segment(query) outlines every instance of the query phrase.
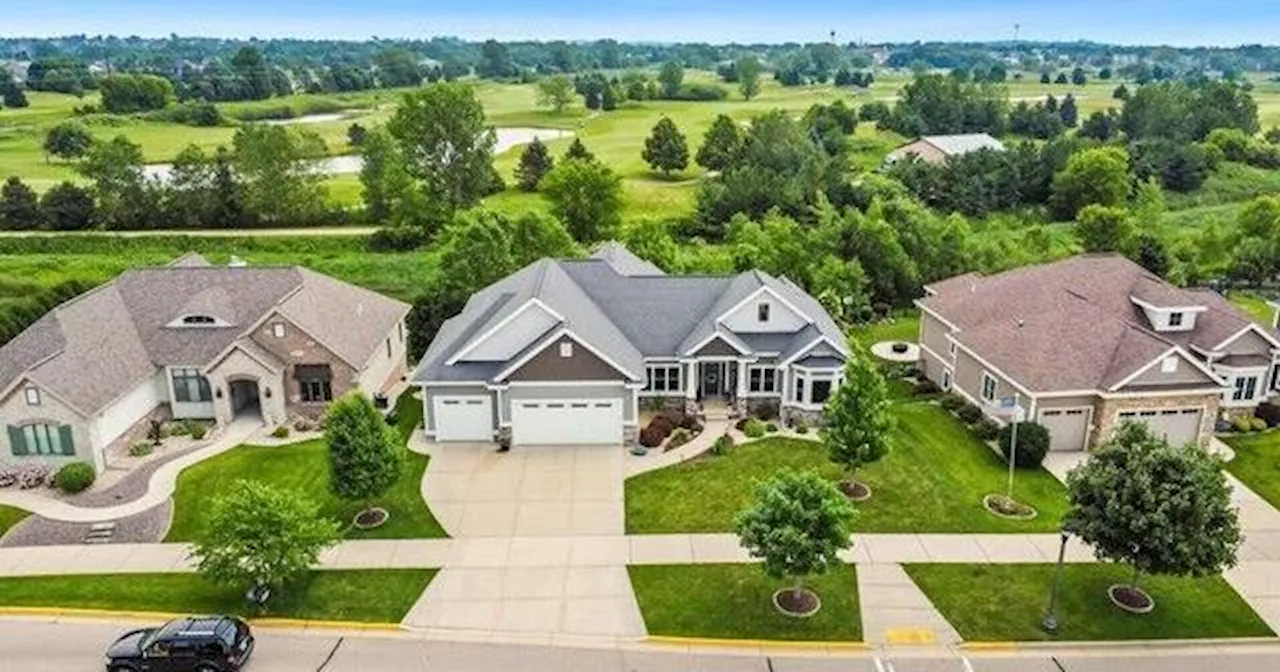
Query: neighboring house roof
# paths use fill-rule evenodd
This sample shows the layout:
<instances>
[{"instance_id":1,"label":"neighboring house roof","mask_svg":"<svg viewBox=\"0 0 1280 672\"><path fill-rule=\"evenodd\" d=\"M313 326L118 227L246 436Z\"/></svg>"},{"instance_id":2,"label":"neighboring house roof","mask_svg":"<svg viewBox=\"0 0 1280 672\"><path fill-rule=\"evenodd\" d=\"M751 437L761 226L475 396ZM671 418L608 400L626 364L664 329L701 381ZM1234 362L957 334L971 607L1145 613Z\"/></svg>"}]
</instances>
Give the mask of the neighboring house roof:
<instances>
[{"instance_id":1,"label":"neighboring house roof","mask_svg":"<svg viewBox=\"0 0 1280 672\"><path fill-rule=\"evenodd\" d=\"M1209 350L1254 323L1215 292L1181 289L1170 285L1124 257L1116 255L1082 255L1057 262L1013 270L987 277L971 273L929 285L919 306L952 324L954 340L1032 391L1053 391L1110 389L1173 348ZM1155 331L1134 299L1160 307L1197 309L1195 328L1189 331Z\"/></svg>"},{"instance_id":2,"label":"neighboring house roof","mask_svg":"<svg viewBox=\"0 0 1280 672\"><path fill-rule=\"evenodd\" d=\"M661 276L666 274L659 268L650 262L635 255L619 242L611 240L603 243L597 247L591 258L603 260L609 264L617 274L625 276Z\"/></svg>"},{"instance_id":3,"label":"neighboring house roof","mask_svg":"<svg viewBox=\"0 0 1280 672\"><path fill-rule=\"evenodd\" d=\"M798 351L823 334L843 351L845 341L842 332L820 304L792 282L756 270L732 276L666 276L616 243L604 244L593 257L581 260L540 260L472 295L459 315L443 323L412 378L415 382L489 381L504 370L502 363L466 361L465 351L534 300L562 318L531 343L538 344L552 332L565 327L637 380L644 378L644 358L677 358L718 333L734 346L764 352ZM717 321L724 313L765 287L808 317L813 323L791 334L729 334ZM521 359L519 353L508 361Z\"/></svg>"},{"instance_id":4,"label":"neighboring house roof","mask_svg":"<svg viewBox=\"0 0 1280 672\"><path fill-rule=\"evenodd\" d=\"M995 151L1005 151L1005 145L999 140L986 133L964 134L922 136L916 140L901 146L889 153L888 158L892 160L898 160L906 155L915 153L908 150L918 143L922 143L932 146L945 156L956 156L966 154L983 149L989 149Z\"/></svg>"},{"instance_id":5,"label":"neighboring house roof","mask_svg":"<svg viewBox=\"0 0 1280 672\"><path fill-rule=\"evenodd\" d=\"M962 134L922 136L921 140L935 147L948 156L962 155L983 149L989 149L997 151L1005 151L1005 145L999 140L986 133L978 133L974 134Z\"/></svg>"},{"instance_id":6,"label":"neighboring house roof","mask_svg":"<svg viewBox=\"0 0 1280 672\"><path fill-rule=\"evenodd\" d=\"M86 415L97 412L164 366L208 366L273 311L281 314L357 369L361 369L396 323L408 313L408 305L299 267L215 267L191 254L166 267L129 270L108 283L56 307L0 349L0 392L25 377L48 389ZM188 315L211 316L224 326L172 326Z\"/></svg>"}]
</instances>

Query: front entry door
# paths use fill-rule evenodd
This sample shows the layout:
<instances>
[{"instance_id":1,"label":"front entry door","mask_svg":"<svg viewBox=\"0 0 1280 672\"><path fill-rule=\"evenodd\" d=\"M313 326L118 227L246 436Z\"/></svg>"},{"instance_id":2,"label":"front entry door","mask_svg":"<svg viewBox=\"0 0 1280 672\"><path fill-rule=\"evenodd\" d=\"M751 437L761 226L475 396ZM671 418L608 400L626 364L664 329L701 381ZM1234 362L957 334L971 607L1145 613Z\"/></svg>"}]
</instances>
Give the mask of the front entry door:
<instances>
[{"instance_id":1,"label":"front entry door","mask_svg":"<svg viewBox=\"0 0 1280 672\"><path fill-rule=\"evenodd\" d=\"M722 394L723 389L720 363L701 363L702 371L702 393L704 397L716 397Z\"/></svg>"}]
</instances>

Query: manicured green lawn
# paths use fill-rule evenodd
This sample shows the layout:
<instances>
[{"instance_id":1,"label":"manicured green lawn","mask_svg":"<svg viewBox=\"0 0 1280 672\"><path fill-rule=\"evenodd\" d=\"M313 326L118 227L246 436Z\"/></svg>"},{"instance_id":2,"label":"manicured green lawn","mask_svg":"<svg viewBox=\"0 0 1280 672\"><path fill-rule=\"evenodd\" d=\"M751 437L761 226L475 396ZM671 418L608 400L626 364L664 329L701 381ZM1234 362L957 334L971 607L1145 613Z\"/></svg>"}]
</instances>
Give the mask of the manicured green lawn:
<instances>
[{"instance_id":1,"label":"manicured green lawn","mask_svg":"<svg viewBox=\"0 0 1280 672\"><path fill-rule=\"evenodd\" d=\"M327 446L322 438L283 446L240 446L184 470L178 478L172 524L165 540L169 542L192 541L199 530L208 497L236 480L258 480L299 490L321 503L323 512L348 525L363 504L339 499L330 492ZM429 457L406 451L404 471L395 485L375 502L392 514L386 525L362 532L350 527L345 536L354 539L438 538L448 536L421 497L420 487ZM422 404L406 393L398 401L397 426L406 437L421 420Z\"/></svg>"},{"instance_id":2,"label":"manicured green lawn","mask_svg":"<svg viewBox=\"0 0 1280 672\"><path fill-rule=\"evenodd\" d=\"M1229 293L1228 298L1232 304L1244 311L1254 319L1264 325L1272 325L1274 310L1263 297L1247 291L1237 290Z\"/></svg>"},{"instance_id":3,"label":"manicured green lawn","mask_svg":"<svg viewBox=\"0 0 1280 672\"><path fill-rule=\"evenodd\" d=\"M0 537L3 537L10 529L29 516L31 512L18 508L4 505L0 505Z\"/></svg>"},{"instance_id":4,"label":"manicured green lawn","mask_svg":"<svg viewBox=\"0 0 1280 672\"><path fill-rule=\"evenodd\" d=\"M1280 431L1271 430L1263 433L1245 434L1222 437L1224 441L1236 452L1235 458L1226 464L1226 469L1247 486L1274 506L1280 507Z\"/></svg>"},{"instance_id":5,"label":"manicured green lawn","mask_svg":"<svg viewBox=\"0 0 1280 672\"><path fill-rule=\"evenodd\" d=\"M301 619L396 623L400 621L424 591L438 570L432 569L382 569L367 570L315 571L300 583L276 592L268 603L268 611L261 614L247 608L241 592L216 585L196 574L137 574L13 577L0 578L0 606L94 609L186 613L212 613L295 618Z\"/></svg>"},{"instance_id":6,"label":"manicured green lawn","mask_svg":"<svg viewBox=\"0 0 1280 672\"><path fill-rule=\"evenodd\" d=\"M825 575L808 580L805 585L819 594L822 602L821 611L809 618L795 618L781 615L772 604L772 593L790 584L767 577L759 565L751 564L629 566L630 578L648 631L650 635L742 639L769 639L799 641L860 641L862 636L855 568L851 565L838 566Z\"/></svg>"},{"instance_id":7,"label":"manicured green lawn","mask_svg":"<svg viewBox=\"0 0 1280 672\"><path fill-rule=\"evenodd\" d=\"M916 342L919 337L920 319L918 311L913 310L895 316L885 321L876 322L857 326L850 330L849 337L864 347L868 347L880 341L897 341Z\"/></svg>"},{"instance_id":8,"label":"manicured green lawn","mask_svg":"<svg viewBox=\"0 0 1280 672\"><path fill-rule=\"evenodd\" d=\"M1148 615L1129 614L1113 606L1105 592L1111 584L1128 582L1132 573L1126 566L1110 564L1070 564L1065 566L1058 613L1059 633L1051 638L1039 628L1051 591L1055 566L1051 564L906 564L905 570L966 641L1053 640L1061 641L1193 638L1268 637L1274 634L1222 577L1195 579L1145 576L1140 583L1156 601L1156 609Z\"/></svg>"},{"instance_id":9,"label":"manicured green lawn","mask_svg":"<svg viewBox=\"0 0 1280 672\"><path fill-rule=\"evenodd\" d=\"M1007 470L1003 459L977 440L961 424L934 404L907 402L893 407L898 420L891 453L880 462L860 471L858 478L873 488L872 500L856 505L859 511L854 530L865 532L1030 532L1055 531L1066 508L1065 489L1045 470L1021 470L1016 474L1015 497L1036 507L1041 514L1032 521L1010 521L994 517L982 508L981 497L992 492L1003 492ZM835 480L841 473L818 442L785 438L772 438L734 448L726 455L695 460L634 477L626 482L627 533L730 532L735 514L749 503L756 483L784 468L814 469Z\"/></svg>"}]
</instances>

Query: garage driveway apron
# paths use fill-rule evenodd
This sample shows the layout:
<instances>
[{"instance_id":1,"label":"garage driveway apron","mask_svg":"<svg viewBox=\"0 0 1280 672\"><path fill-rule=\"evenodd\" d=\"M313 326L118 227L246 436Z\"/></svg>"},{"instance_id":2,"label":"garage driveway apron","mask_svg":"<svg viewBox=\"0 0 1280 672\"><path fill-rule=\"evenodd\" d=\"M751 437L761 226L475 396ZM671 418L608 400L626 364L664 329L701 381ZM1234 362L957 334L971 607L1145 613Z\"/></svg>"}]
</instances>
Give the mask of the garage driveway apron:
<instances>
[{"instance_id":1,"label":"garage driveway apron","mask_svg":"<svg viewBox=\"0 0 1280 672\"><path fill-rule=\"evenodd\" d=\"M626 572L626 554L607 553L625 533L623 497L624 448L617 446L518 447L502 454L491 444L449 444L430 444L428 451L432 458L423 483L423 493L443 527L470 550L468 562L444 568L403 621L412 627L540 636L638 638L647 634ZM599 543L601 552L574 556L563 549ZM491 547L493 558L479 558Z\"/></svg>"}]
</instances>

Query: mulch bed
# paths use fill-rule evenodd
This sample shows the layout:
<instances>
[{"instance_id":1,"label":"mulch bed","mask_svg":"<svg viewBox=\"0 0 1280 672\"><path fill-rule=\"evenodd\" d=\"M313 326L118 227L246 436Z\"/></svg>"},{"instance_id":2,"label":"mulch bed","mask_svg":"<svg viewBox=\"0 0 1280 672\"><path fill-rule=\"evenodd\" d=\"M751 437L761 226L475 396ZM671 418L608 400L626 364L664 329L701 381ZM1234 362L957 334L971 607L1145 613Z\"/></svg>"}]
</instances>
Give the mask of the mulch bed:
<instances>
[{"instance_id":1,"label":"mulch bed","mask_svg":"<svg viewBox=\"0 0 1280 672\"><path fill-rule=\"evenodd\" d=\"M385 509L379 508L371 508L357 514L353 522L354 526L358 529L365 530L375 528L384 524L389 517L389 513Z\"/></svg>"},{"instance_id":2,"label":"mulch bed","mask_svg":"<svg viewBox=\"0 0 1280 672\"><path fill-rule=\"evenodd\" d=\"M1031 520L1037 517L1038 513L1035 508L999 494L991 494L983 497L983 506L990 513L999 517L1012 520Z\"/></svg>"},{"instance_id":3,"label":"mulch bed","mask_svg":"<svg viewBox=\"0 0 1280 672\"><path fill-rule=\"evenodd\" d=\"M816 593L807 589L802 589L798 596L793 589L788 588L777 591L773 597L774 605L785 615L796 617L807 617L817 613L821 606L821 601Z\"/></svg>"},{"instance_id":4,"label":"mulch bed","mask_svg":"<svg viewBox=\"0 0 1280 672\"><path fill-rule=\"evenodd\" d=\"M859 502L868 500L872 494L870 487L863 483L855 481L841 481L838 486L841 491L846 497L852 501Z\"/></svg>"},{"instance_id":5,"label":"mulch bed","mask_svg":"<svg viewBox=\"0 0 1280 672\"><path fill-rule=\"evenodd\" d=\"M1148 613L1154 609L1154 600L1144 591L1137 587L1125 585L1113 585L1108 590L1109 597L1115 606L1132 613L1143 614Z\"/></svg>"}]
</instances>

